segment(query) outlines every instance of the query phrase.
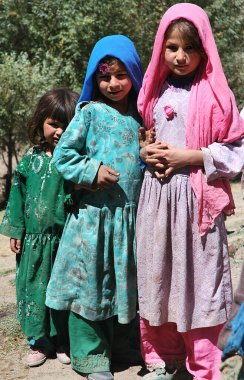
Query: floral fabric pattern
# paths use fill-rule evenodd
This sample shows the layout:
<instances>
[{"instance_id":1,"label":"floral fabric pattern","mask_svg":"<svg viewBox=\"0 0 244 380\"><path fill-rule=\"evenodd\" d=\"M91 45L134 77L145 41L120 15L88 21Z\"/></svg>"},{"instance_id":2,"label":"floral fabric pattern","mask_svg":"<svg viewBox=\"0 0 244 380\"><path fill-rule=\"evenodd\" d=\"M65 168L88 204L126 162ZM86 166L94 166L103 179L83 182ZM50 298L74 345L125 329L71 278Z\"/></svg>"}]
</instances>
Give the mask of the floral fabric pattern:
<instances>
[{"instance_id":1,"label":"floral fabric pattern","mask_svg":"<svg viewBox=\"0 0 244 380\"><path fill-rule=\"evenodd\" d=\"M10 237L22 240L22 246L21 255L17 255L16 280L17 305L18 309L18 318L24 333L28 337L32 337L36 339L50 334L50 312L45 305L46 290L59 242L65 222L65 207L66 195L64 189L64 180L58 173L51 160L41 149L36 146L23 157L16 170L8 204L3 221L0 227L0 233Z\"/></svg>"},{"instance_id":2,"label":"floral fabric pattern","mask_svg":"<svg viewBox=\"0 0 244 380\"><path fill-rule=\"evenodd\" d=\"M188 166L174 171L168 178L160 181L151 173L150 169L146 169L138 206L137 221L138 290L140 314L152 326L159 326L167 322L176 322L178 332L184 332L197 328L214 326L224 323L230 315L232 304L232 294L228 248L223 215L219 216L209 232L202 238L199 233L197 222L198 218L198 211L197 200L191 185ZM181 148L185 148L185 130L191 86L173 88L173 85L169 86L165 83L162 88L162 93L154 109L153 117L155 122L156 139L164 141L171 145ZM169 104L175 108L176 114L172 120L165 119L163 108ZM232 158L230 150L229 152L228 166Z\"/></svg>"},{"instance_id":3,"label":"floral fabric pattern","mask_svg":"<svg viewBox=\"0 0 244 380\"><path fill-rule=\"evenodd\" d=\"M79 203L75 209L68 217L58 252L58 256L56 261L48 288L46 304L50 307L60 310L71 310L89 320L102 320L117 315L120 323L128 323L135 317L137 293L136 277L135 236L135 219L136 209L141 183L141 170L138 163L139 157L139 148L138 133L139 123L130 115L122 115L114 109L104 104L92 102L86 105L78 103L74 119L62 136L54 155L54 159L57 169L65 178L77 183L91 187L101 163L114 169L120 173L119 181L110 189L104 189L94 192L82 189L79 195Z\"/></svg>"}]
</instances>

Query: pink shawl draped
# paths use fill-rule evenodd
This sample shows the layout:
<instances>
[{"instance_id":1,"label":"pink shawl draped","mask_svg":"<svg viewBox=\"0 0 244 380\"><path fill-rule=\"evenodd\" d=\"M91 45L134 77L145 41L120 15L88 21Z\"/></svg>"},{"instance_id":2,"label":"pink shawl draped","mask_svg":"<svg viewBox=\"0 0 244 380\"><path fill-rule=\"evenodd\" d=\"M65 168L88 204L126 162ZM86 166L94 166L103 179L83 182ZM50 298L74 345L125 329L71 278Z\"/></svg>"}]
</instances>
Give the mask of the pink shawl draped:
<instances>
[{"instance_id":1,"label":"pink shawl draped","mask_svg":"<svg viewBox=\"0 0 244 380\"><path fill-rule=\"evenodd\" d=\"M161 21L156 36L151 60L144 77L142 88L139 94L138 107L148 130L153 126L153 109L159 97L162 85L169 73L168 69L164 64L162 49L165 31L172 21L182 17L192 22L197 29L208 58L206 65L200 70L193 83L190 96L186 129L186 146L190 149L199 149L207 146L214 142L230 143L244 136L244 124L240 117L233 94L229 88L222 67L208 17L204 10L196 5L188 3L179 3L168 9ZM235 207L228 180L220 178L207 183L201 167L192 167L190 174L191 183L198 202L199 230L202 235L212 226L215 219L222 211L229 215L233 213Z\"/></svg>"}]
</instances>

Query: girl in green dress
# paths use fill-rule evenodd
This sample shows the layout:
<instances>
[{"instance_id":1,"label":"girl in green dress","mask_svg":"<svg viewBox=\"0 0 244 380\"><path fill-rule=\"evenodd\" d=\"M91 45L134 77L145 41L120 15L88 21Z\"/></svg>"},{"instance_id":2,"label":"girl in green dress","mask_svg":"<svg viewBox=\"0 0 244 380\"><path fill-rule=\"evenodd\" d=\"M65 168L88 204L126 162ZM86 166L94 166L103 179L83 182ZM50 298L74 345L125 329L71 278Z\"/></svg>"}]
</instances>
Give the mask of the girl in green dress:
<instances>
[{"instance_id":1,"label":"girl in green dress","mask_svg":"<svg viewBox=\"0 0 244 380\"><path fill-rule=\"evenodd\" d=\"M89 380L109 380L113 378L110 368L110 362L127 357L129 333L136 314L137 294L135 240L135 218L138 198L141 185L141 169L139 163L139 141L138 137L140 122L136 107L137 95L142 83L142 72L140 60L133 43L126 36L106 36L95 45L89 61L82 93L76 108L75 116L63 135L57 148L54 153L54 162L59 172L68 180L72 181L81 187L78 205L68 217L47 291L46 305L57 310L70 310L69 329L72 367L77 371L86 375Z\"/></svg>"},{"instance_id":2,"label":"girl in green dress","mask_svg":"<svg viewBox=\"0 0 244 380\"><path fill-rule=\"evenodd\" d=\"M54 149L61 135L73 116L78 98L78 94L68 89L56 89L47 92L39 99L32 117L28 130L30 141L34 145L24 156L16 168L9 200L4 218L0 228L0 233L10 237L10 248L16 254L17 262L16 276L17 312L19 322L30 346L30 350L27 356L27 365L34 366L42 364L50 353L56 348L57 356L60 361L68 364L70 360L65 351L68 344L67 321L67 313L59 313L50 310L45 304L46 290L59 242L65 222L66 212L65 206L68 196L63 178L59 175L51 160ZM55 340L50 338L53 335L57 336Z\"/></svg>"}]
</instances>

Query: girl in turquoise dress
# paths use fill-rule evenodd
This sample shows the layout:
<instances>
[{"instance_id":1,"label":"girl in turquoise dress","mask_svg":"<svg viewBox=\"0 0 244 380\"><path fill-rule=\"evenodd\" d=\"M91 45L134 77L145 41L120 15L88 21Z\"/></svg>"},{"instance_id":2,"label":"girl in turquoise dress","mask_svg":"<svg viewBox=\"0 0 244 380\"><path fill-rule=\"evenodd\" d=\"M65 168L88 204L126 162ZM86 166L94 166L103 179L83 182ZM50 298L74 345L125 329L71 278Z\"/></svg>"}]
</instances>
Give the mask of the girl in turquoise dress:
<instances>
[{"instance_id":1,"label":"girl in turquoise dress","mask_svg":"<svg viewBox=\"0 0 244 380\"><path fill-rule=\"evenodd\" d=\"M137 95L142 83L142 70L139 57L131 40L124 36L116 35L103 38L95 46L90 58L82 93L76 108L75 116L63 135L55 152L53 160L58 171L68 180L73 181L80 190L78 205L68 217L60 244L57 257L47 291L46 305L57 310L70 310L69 327L71 355L71 365L77 371L86 375L89 380L108 380L113 378L110 368L110 360L123 353L128 346L129 331L136 314L137 294L135 244L135 220L138 198L141 185L141 171L139 163L139 141L138 137L140 122L136 108Z\"/></svg>"},{"instance_id":2,"label":"girl in turquoise dress","mask_svg":"<svg viewBox=\"0 0 244 380\"><path fill-rule=\"evenodd\" d=\"M43 364L51 350L55 349L51 336L55 335L56 350L58 359L63 363L69 364L70 360L65 351L68 344L67 313L60 313L52 311L45 305L46 290L59 242L65 222L66 212L65 206L69 197L63 180L52 163L52 153L61 135L73 116L78 98L78 94L67 89L57 89L46 92L39 100L30 122L29 131L29 137L34 146L24 156L16 168L9 200L4 218L0 228L0 233L10 237L10 248L16 255L17 260L16 281L16 287L18 315L18 319L31 347L27 357L27 365L32 366Z\"/></svg>"}]
</instances>

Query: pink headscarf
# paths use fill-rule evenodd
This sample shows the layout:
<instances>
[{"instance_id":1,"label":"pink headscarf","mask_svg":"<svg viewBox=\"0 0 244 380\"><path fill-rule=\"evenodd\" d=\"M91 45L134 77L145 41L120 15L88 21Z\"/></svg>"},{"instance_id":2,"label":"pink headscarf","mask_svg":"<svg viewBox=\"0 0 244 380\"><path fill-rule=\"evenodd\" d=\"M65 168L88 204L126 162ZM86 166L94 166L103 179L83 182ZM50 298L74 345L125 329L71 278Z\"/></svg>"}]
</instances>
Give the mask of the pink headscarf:
<instances>
[{"instance_id":1,"label":"pink headscarf","mask_svg":"<svg viewBox=\"0 0 244 380\"><path fill-rule=\"evenodd\" d=\"M174 20L182 17L192 22L197 29L208 59L205 67L196 77L192 86L188 109L188 116L186 130L186 146L190 149L199 149L207 146L214 142L221 142L230 143L244 136L244 124L240 117L235 101L224 74L212 32L208 17L204 10L196 5L188 3L179 3L168 9L161 21L156 35L152 57L144 77L142 88L139 94L138 107L148 130L153 126L153 109L158 99L163 83L170 72L165 65L162 50L165 32L170 23ZM202 235L210 228L218 215L223 211L230 216L234 211L234 204L229 181L221 178L207 183L201 167L192 167L190 175L192 186L198 202L199 230Z\"/></svg>"}]
</instances>

